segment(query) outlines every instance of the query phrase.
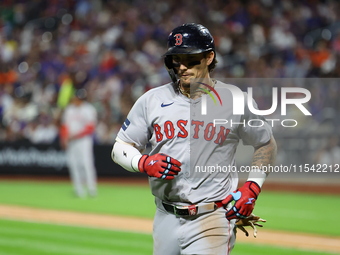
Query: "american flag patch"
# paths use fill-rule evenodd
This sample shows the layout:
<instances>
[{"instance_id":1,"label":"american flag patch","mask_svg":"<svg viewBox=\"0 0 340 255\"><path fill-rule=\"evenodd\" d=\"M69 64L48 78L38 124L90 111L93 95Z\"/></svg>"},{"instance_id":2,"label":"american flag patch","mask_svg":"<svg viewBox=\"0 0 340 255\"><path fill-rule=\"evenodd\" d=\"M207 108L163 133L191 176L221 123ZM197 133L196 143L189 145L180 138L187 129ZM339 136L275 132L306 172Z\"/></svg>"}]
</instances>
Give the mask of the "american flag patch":
<instances>
[{"instance_id":1,"label":"american flag patch","mask_svg":"<svg viewBox=\"0 0 340 255\"><path fill-rule=\"evenodd\" d=\"M123 130L125 131L128 127L130 125L130 121L127 119L126 119L123 124L122 127Z\"/></svg>"}]
</instances>

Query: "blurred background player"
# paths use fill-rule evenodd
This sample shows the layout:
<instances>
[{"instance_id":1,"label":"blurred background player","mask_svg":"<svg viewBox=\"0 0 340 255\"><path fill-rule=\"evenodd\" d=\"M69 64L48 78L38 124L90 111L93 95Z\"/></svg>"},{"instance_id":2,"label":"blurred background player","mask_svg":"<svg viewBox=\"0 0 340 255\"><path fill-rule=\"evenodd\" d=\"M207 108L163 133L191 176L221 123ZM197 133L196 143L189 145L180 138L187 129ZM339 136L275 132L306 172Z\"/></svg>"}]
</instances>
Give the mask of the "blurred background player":
<instances>
[{"instance_id":1,"label":"blurred background player","mask_svg":"<svg viewBox=\"0 0 340 255\"><path fill-rule=\"evenodd\" d=\"M80 89L75 91L75 93L69 105L65 109L62 115L60 135L60 142L62 149L66 150L67 162L75 193L79 197L85 197L87 194L91 196L96 196L97 192L97 177L94 163L93 146L93 134L94 134L97 121L97 113L94 107L86 101L87 93L85 89Z\"/></svg>"}]
</instances>

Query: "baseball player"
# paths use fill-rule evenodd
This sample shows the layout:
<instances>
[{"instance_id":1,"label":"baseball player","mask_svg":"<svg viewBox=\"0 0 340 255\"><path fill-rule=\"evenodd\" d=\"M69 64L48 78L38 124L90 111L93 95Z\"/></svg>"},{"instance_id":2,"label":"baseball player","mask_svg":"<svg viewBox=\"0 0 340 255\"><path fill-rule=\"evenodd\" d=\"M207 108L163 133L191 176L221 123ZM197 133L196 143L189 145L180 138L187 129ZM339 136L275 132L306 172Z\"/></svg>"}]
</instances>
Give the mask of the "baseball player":
<instances>
[{"instance_id":1,"label":"baseball player","mask_svg":"<svg viewBox=\"0 0 340 255\"><path fill-rule=\"evenodd\" d=\"M260 169L261 165L273 164L276 151L276 144L270 127L261 116L257 116L246 110L243 115L234 115L232 109L233 100L229 85L211 78L210 74L216 64L214 40L207 28L199 24L189 23L175 28L168 37L168 49L164 56L164 62L171 78L172 82L150 90L140 97L130 111L117 136L111 155L114 161L129 171L147 173L157 208L154 220L153 234L155 255L204 254L229 254L235 243L235 221L246 220L245 225L251 225L248 220L256 222L259 218L254 218L252 212L267 173ZM247 181L238 189L237 171L210 171L216 167L223 169L235 166L235 152L239 140L254 147L253 167L261 170L250 173ZM249 119L261 120L264 124L258 127L244 125ZM215 105L206 95L215 92L222 104ZM214 126L212 120L221 118L229 120L222 125ZM202 114L202 103L206 103L210 114ZM152 144L149 155L142 153L148 143Z\"/></svg>"},{"instance_id":2,"label":"baseball player","mask_svg":"<svg viewBox=\"0 0 340 255\"><path fill-rule=\"evenodd\" d=\"M96 196L97 191L96 182L97 184L96 170L94 165L93 146L93 134L95 130L97 119L97 113L94 107L86 101L86 95L87 93L85 89L80 89L75 91L75 94L70 104L66 107L62 117L60 136L61 147L66 150L67 162L75 193L79 197L84 197L87 195Z\"/></svg>"}]
</instances>

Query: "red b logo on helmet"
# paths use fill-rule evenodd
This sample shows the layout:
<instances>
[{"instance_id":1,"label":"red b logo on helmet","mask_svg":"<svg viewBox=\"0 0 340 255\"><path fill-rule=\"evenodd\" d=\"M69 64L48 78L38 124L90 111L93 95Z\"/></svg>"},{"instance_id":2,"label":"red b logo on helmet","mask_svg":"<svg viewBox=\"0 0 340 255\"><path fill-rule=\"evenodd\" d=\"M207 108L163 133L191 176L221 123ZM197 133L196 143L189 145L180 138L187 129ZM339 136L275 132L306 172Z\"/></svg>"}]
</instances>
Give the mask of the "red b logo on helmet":
<instances>
[{"instance_id":1,"label":"red b logo on helmet","mask_svg":"<svg viewBox=\"0 0 340 255\"><path fill-rule=\"evenodd\" d=\"M183 43L182 38L182 34L175 34L175 38L176 40L175 45L178 46L182 44Z\"/></svg>"}]
</instances>

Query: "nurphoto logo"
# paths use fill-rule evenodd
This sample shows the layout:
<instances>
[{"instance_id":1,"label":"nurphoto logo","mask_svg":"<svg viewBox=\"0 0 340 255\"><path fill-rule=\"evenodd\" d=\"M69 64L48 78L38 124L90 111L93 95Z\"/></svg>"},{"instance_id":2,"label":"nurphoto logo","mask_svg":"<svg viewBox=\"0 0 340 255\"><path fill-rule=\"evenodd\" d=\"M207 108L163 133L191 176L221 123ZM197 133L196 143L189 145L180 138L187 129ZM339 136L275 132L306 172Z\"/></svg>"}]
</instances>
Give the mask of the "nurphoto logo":
<instances>
[{"instance_id":1,"label":"nurphoto logo","mask_svg":"<svg viewBox=\"0 0 340 255\"><path fill-rule=\"evenodd\" d=\"M308 89L297 87L284 87L280 88L276 87L271 88L272 101L271 108L262 110L257 109L253 102L253 87L247 87L247 93L245 93L237 86L226 84L222 87L219 87L220 94L213 87L201 82L196 82L206 87L207 88L198 87L198 89L206 93L202 95L201 110L201 115L207 115L208 113L207 100L208 96L212 99L215 105L217 105L216 97L222 107L223 103L221 97L221 90L228 90L232 95L232 107L233 115L243 115L245 110L245 105L247 105L249 111L255 115L266 116L274 113L277 109L280 101L281 116L287 116L287 105L294 105L301 111L303 115L308 116L312 115L304 105L304 104L308 103L311 98L311 94ZM280 121L283 127L295 127L299 123L294 119L266 119L267 122L271 123L272 127L274 126L274 122ZM246 123L240 123L246 125L253 127L260 127L264 125L264 121L260 119L251 119ZM221 119L213 119L214 126L228 123L231 120ZM301 94L301 98L290 98L288 97L293 94ZM281 93L279 97L279 88Z\"/></svg>"}]
</instances>

